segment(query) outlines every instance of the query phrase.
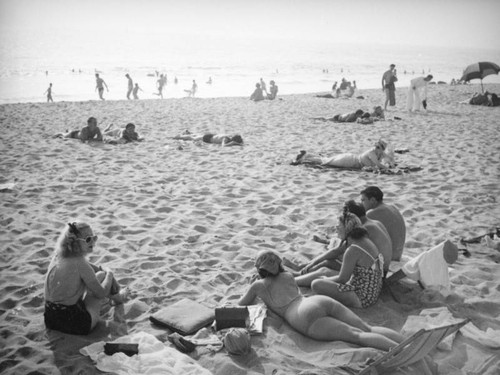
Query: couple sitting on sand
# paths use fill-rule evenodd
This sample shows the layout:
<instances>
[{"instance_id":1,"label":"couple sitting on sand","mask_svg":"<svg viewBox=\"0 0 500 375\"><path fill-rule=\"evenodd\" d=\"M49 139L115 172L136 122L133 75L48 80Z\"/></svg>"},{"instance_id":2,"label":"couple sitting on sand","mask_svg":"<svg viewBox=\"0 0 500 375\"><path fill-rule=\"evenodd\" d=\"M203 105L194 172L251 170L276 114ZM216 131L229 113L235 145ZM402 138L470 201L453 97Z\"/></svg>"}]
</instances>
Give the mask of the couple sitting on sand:
<instances>
[{"instance_id":1,"label":"couple sitting on sand","mask_svg":"<svg viewBox=\"0 0 500 375\"><path fill-rule=\"evenodd\" d=\"M387 142L381 139L375 143L373 147L361 154L346 153L338 154L334 156L324 157L320 155L310 154L303 150L296 156L295 160L291 162L291 165L296 165L303 164L324 167L345 168L352 169L375 168L383 170L389 168L393 168L395 164L393 148L389 148ZM382 163L382 160L386 160L387 164Z\"/></svg>"},{"instance_id":2,"label":"couple sitting on sand","mask_svg":"<svg viewBox=\"0 0 500 375\"><path fill-rule=\"evenodd\" d=\"M211 133L195 134L191 133L188 129L185 132L172 138L178 140L201 141L205 143L217 144L223 147L232 146L243 146L243 140L241 136L237 134L231 136L226 134L215 134Z\"/></svg>"},{"instance_id":3,"label":"couple sitting on sand","mask_svg":"<svg viewBox=\"0 0 500 375\"><path fill-rule=\"evenodd\" d=\"M59 133L54 136L54 138L63 138L78 139L82 142L90 142L92 141L103 142L111 144L122 144L137 141L142 141L142 139L135 130L135 125L132 123L128 123L124 129L115 129L111 130L114 124L110 124L102 134L100 129L97 125L97 119L91 116L87 121L87 126L86 126L80 130L75 130L65 133ZM103 138L103 135L109 138Z\"/></svg>"},{"instance_id":4,"label":"couple sitting on sand","mask_svg":"<svg viewBox=\"0 0 500 375\"><path fill-rule=\"evenodd\" d=\"M373 112L364 112L363 110L359 109L354 112L351 112L343 114L335 114L332 118L318 117L312 118L313 120L330 121L339 123L346 122L357 122L363 124L371 124L376 121L384 120L385 118L384 111L381 106L377 106L373 108Z\"/></svg>"}]
</instances>

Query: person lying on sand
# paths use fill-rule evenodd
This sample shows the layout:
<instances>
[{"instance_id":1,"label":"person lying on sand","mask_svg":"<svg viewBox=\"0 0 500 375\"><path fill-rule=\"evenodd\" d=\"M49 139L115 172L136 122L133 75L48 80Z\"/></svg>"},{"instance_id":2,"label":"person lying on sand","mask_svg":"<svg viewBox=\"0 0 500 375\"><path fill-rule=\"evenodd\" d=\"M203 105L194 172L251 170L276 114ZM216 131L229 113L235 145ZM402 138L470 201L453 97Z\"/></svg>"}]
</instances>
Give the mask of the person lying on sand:
<instances>
[{"instance_id":1,"label":"person lying on sand","mask_svg":"<svg viewBox=\"0 0 500 375\"><path fill-rule=\"evenodd\" d=\"M193 134L186 130L184 133L172 138L178 140L202 141L205 143L218 144L224 147L231 146L243 146L243 140L241 136L237 134L231 136L226 134L215 134L211 133L199 134Z\"/></svg>"},{"instance_id":2,"label":"person lying on sand","mask_svg":"<svg viewBox=\"0 0 500 375\"><path fill-rule=\"evenodd\" d=\"M329 157L323 157L318 155L310 154L303 150L296 156L295 160L291 162L291 165L297 165L301 164L354 169L362 169L366 167L375 167L381 169L391 168L395 166L394 156L392 150L392 149L386 151L387 147L387 142L380 140L375 143L373 147L361 154L345 153ZM383 158L388 161L388 166L382 163Z\"/></svg>"},{"instance_id":3,"label":"person lying on sand","mask_svg":"<svg viewBox=\"0 0 500 375\"><path fill-rule=\"evenodd\" d=\"M87 121L87 126L79 130L75 130L65 133L60 133L56 134L53 138L62 138L79 139L83 142L97 141L101 142L103 139L100 129L97 125L97 121L94 117L90 117Z\"/></svg>"},{"instance_id":4,"label":"person lying on sand","mask_svg":"<svg viewBox=\"0 0 500 375\"><path fill-rule=\"evenodd\" d=\"M320 117L316 117L312 118L313 120L330 121L338 123L349 122L356 122L365 124L369 124L375 121L383 120L385 119L384 110L379 106L375 106L372 112L364 112L363 110L359 109L354 112L351 112L343 114L337 114L331 118Z\"/></svg>"},{"instance_id":5,"label":"person lying on sand","mask_svg":"<svg viewBox=\"0 0 500 375\"><path fill-rule=\"evenodd\" d=\"M500 106L500 100L497 94L486 91L484 94L480 93L475 93L468 103L472 105L495 106Z\"/></svg>"},{"instance_id":6,"label":"person lying on sand","mask_svg":"<svg viewBox=\"0 0 500 375\"><path fill-rule=\"evenodd\" d=\"M284 270L280 256L272 250L265 250L258 254L255 264L258 273L261 278L253 283L238 303L242 306L251 305L258 296L274 312L285 320L295 329L304 335L313 339L324 341L343 341L365 347L371 347L382 350L388 351L403 340L403 336L396 331L383 327L372 327L361 319L345 306L331 298L326 296L315 295L306 297L301 294L292 275Z\"/></svg>"},{"instance_id":7,"label":"person lying on sand","mask_svg":"<svg viewBox=\"0 0 500 375\"><path fill-rule=\"evenodd\" d=\"M89 224L81 222L74 222L65 226L57 242L54 256L47 271L45 283L45 305L44 320L47 328L71 334L84 335L89 334L98 322L102 303L108 298L115 303L123 303L125 294L120 292L120 287L109 270L105 271L101 268L89 263L84 257L91 253L97 240Z\"/></svg>"},{"instance_id":8,"label":"person lying on sand","mask_svg":"<svg viewBox=\"0 0 500 375\"><path fill-rule=\"evenodd\" d=\"M338 273L331 270L340 271L341 261L347 247L347 244L344 238L338 238L332 238L327 247L327 252L318 256L301 268L299 272L293 273L296 277L296 281L299 286L310 287L313 280L317 279L324 276L333 276ZM375 245L384 258L383 266L384 274L388 272L390 263L392 258L392 242L390 236L385 227L381 222L367 218L364 206L352 200L348 200L344 205L343 212L347 212L352 213L357 216L366 230L370 239Z\"/></svg>"},{"instance_id":9,"label":"person lying on sand","mask_svg":"<svg viewBox=\"0 0 500 375\"><path fill-rule=\"evenodd\" d=\"M112 139L107 139L105 138L105 142L111 144L123 144L132 142L136 141L139 142L143 141L143 138L139 136L139 135L135 130L135 125L132 123L128 123L125 128L111 129L114 126L111 123L104 131L104 136L107 137L112 137Z\"/></svg>"}]
</instances>

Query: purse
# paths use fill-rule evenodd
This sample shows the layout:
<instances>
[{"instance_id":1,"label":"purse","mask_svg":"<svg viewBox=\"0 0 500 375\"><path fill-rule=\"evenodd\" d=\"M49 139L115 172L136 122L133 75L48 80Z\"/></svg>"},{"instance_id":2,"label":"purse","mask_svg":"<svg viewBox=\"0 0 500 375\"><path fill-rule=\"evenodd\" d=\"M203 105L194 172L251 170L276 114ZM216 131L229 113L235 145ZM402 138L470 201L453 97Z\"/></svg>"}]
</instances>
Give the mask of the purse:
<instances>
[{"instance_id":1,"label":"purse","mask_svg":"<svg viewBox=\"0 0 500 375\"><path fill-rule=\"evenodd\" d=\"M219 330L227 328L234 327L247 328L247 320L249 317L249 313L248 308L244 306L245 307L226 307L216 308L215 312L216 330Z\"/></svg>"}]
</instances>

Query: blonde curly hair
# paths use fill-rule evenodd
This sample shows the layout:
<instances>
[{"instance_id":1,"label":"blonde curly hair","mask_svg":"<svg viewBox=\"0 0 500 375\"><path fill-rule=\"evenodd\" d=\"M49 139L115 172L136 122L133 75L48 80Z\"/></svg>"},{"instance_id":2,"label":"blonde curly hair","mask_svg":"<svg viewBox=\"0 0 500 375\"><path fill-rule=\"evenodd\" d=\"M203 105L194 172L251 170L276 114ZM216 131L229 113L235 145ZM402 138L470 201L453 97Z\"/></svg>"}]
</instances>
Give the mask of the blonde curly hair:
<instances>
[{"instance_id":1,"label":"blonde curly hair","mask_svg":"<svg viewBox=\"0 0 500 375\"><path fill-rule=\"evenodd\" d=\"M83 249L78 244L79 234L81 230L87 228L91 228L90 225L84 222L72 222L74 223L69 223L65 226L58 239L56 245L56 250L57 254L64 258L74 257L83 255L84 253Z\"/></svg>"}]
</instances>

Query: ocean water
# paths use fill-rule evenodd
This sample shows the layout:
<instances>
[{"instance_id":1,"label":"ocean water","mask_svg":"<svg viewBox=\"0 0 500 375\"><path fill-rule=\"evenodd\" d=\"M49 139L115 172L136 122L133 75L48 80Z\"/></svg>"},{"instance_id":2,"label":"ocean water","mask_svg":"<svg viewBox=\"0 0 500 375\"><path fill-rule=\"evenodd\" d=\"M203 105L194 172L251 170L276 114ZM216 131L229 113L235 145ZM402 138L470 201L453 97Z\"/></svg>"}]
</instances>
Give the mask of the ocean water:
<instances>
[{"instance_id":1,"label":"ocean water","mask_svg":"<svg viewBox=\"0 0 500 375\"><path fill-rule=\"evenodd\" d=\"M325 41L310 41L278 39L251 39L191 35L169 40L159 33L122 32L103 35L86 31L84 35L73 32L53 34L42 30L38 32L3 32L0 36L0 103L41 102L46 100L44 92L52 82L54 101L78 101L97 100L94 75L97 70L110 88L105 94L106 100L121 100L126 98L127 81L124 75L128 72L143 91L138 93L141 99L156 99L156 72L166 74L168 81L163 93L165 98L179 98L187 95L184 90L189 89L193 79L198 83L198 97L250 96L261 76L268 85L271 79L276 81L280 94L328 92L334 81L340 81L344 77L349 80L356 80L358 89L381 88L381 76L391 63L396 64L399 80L396 87L405 87L416 76L432 73L435 81L450 82L452 78L458 79L467 65L480 61L492 61L500 64L500 50L402 46L388 45L338 44ZM483 82L500 83L500 76L489 76ZM206 83L211 76L212 85ZM173 83L176 76L179 83Z\"/></svg>"}]
</instances>

